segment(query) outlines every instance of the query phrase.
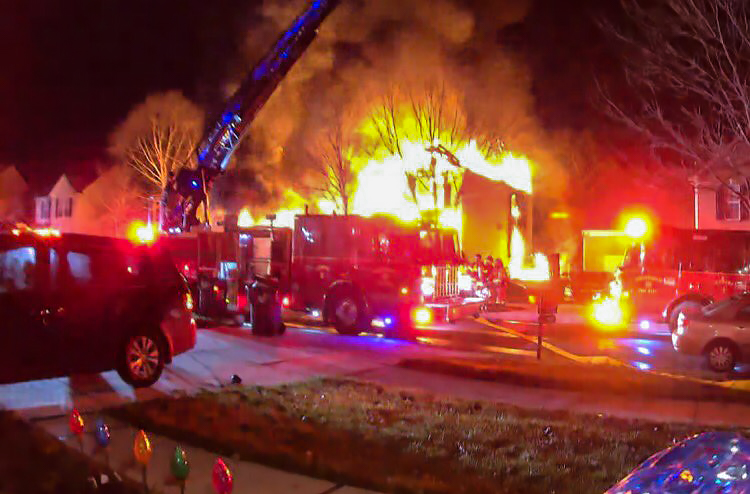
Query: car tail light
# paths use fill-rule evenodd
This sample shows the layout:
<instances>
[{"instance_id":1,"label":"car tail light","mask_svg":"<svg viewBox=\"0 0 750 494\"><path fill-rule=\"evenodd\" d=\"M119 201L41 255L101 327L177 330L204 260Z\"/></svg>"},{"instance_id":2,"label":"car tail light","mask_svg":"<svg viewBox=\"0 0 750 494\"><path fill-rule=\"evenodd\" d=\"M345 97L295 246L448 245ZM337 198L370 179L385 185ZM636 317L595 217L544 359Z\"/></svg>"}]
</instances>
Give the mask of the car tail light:
<instances>
[{"instance_id":1,"label":"car tail light","mask_svg":"<svg viewBox=\"0 0 750 494\"><path fill-rule=\"evenodd\" d=\"M190 293L186 293L185 296L184 305L185 303L185 308L192 311L194 307L194 303L192 295Z\"/></svg>"}]
</instances>

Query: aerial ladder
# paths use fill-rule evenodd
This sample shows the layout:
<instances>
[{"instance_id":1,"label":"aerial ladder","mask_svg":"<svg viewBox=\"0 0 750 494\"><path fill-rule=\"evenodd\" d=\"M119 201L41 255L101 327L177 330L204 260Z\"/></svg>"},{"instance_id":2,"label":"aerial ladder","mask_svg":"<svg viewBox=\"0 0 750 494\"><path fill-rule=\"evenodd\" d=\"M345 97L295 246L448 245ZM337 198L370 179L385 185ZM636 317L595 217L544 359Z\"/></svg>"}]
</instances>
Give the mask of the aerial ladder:
<instances>
[{"instance_id":1,"label":"aerial ladder","mask_svg":"<svg viewBox=\"0 0 750 494\"><path fill-rule=\"evenodd\" d=\"M260 110L268 100L284 77L313 41L321 24L338 4L340 0L314 0L280 37L272 47L247 75L237 90L226 102L218 117L209 122L196 149L197 167L184 166L169 178L161 198L160 228L162 232L175 233L187 232L199 223L196 213L202 203L207 211L206 202L213 181L226 171L231 156ZM177 204L173 207L168 207L173 203Z\"/></svg>"}]
</instances>

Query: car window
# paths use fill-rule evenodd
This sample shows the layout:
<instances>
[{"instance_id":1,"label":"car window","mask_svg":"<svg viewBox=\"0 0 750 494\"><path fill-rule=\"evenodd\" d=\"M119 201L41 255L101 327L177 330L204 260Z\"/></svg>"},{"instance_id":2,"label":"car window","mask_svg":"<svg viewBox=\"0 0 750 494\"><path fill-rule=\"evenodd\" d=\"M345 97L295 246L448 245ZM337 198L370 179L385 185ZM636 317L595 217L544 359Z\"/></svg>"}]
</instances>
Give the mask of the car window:
<instances>
[{"instance_id":1,"label":"car window","mask_svg":"<svg viewBox=\"0 0 750 494\"><path fill-rule=\"evenodd\" d=\"M733 306L738 302L739 298L738 296L734 296L729 298L723 299L707 306L702 309L703 314L707 316L712 317L722 314L728 311L729 308Z\"/></svg>"},{"instance_id":2,"label":"car window","mask_svg":"<svg viewBox=\"0 0 750 494\"><path fill-rule=\"evenodd\" d=\"M88 285L92 280L92 258L88 253L78 252L66 252L66 258L72 279L79 285Z\"/></svg>"},{"instance_id":3,"label":"car window","mask_svg":"<svg viewBox=\"0 0 750 494\"><path fill-rule=\"evenodd\" d=\"M113 249L90 248L76 246L68 249L50 248L50 276L52 288L64 289L71 286L82 288L92 286L111 286L123 277L127 267L121 256Z\"/></svg>"},{"instance_id":4,"label":"car window","mask_svg":"<svg viewBox=\"0 0 750 494\"><path fill-rule=\"evenodd\" d=\"M37 261L36 251L34 247L28 246L0 250L0 293L9 293L27 291L33 289L35 284L35 269Z\"/></svg>"}]
</instances>

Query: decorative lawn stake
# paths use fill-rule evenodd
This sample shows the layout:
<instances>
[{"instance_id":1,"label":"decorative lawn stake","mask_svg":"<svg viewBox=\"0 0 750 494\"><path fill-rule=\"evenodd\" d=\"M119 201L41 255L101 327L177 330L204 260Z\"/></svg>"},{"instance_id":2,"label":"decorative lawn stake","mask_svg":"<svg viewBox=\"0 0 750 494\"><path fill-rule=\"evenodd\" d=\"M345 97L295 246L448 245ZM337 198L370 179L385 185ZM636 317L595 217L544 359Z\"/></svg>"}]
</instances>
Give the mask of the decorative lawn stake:
<instances>
[{"instance_id":1,"label":"decorative lawn stake","mask_svg":"<svg viewBox=\"0 0 750 494\"><path fill-rule=\"evenodd\" d=\"M147 467L152 455L152 447L149 438L143 430L140 430L136 435L134 443L134 455L136 462L140 464L142 468L142 476L145 492L149 492L147 481Z\"/></svg>"},{"instance_id":2,"label":"decorative lawn stake","mask_svg":"<svg viewBox=\"0 0 750 494\"><path fill-rule=\"evenodd\" d=\"M230 470L221 458L217 458L212 471L212 483L217 494L231 494L233 487L233 478Z\"/></svg>"},{"instance_id":3,"label":"decorative lawn stake","mask_svg":"<svg viewBox=\"0 0 750 494\"><path fill-rule=\"evenodd\" d=\"M94 436L98 447L103 451L107 468L110 468L110 462L107 448L110 442L111 437L109 428L102 417L98 417L95 424Z\"/></svg>"},{"instance_id":4,"label":"decorative lawn stake","mask_svg":"<svg viewBox=\"0 0 750 494\"><path fill-rule=\"evenodd\" d=\"M79 445L81 452L83 452L83 442L82 438L84 430L84 421L82 417L75 407L72 411L69 421L69 427L71 432L75 435Z\"/></svg>"},{"instance_id":5,"label":"decorative lawn stake","mask_svg":"<svg viewBox=\"0 0 750 494\"><path fill-rule=\"evenodd\" d=\"M171 461L171 473L178 482L181 490L181 494L184 494L186 481L190 471L190 467L184 449L178 445L175 448Z\"/></svg>"}]
</instances>

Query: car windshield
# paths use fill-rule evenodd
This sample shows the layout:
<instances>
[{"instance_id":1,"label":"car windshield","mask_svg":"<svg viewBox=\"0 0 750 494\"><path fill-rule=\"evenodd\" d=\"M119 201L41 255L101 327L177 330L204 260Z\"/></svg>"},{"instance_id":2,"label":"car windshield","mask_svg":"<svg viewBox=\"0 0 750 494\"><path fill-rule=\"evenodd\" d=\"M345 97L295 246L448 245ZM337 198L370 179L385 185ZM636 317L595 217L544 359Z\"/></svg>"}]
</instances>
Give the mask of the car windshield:
<instances>
[{"instance_id":1,"label":"car windshield","mask_svg":"<svg viewBox=\"0 0 750 494\"><path fill-rule=\"evenodd\" d=\"M704 316L711 318L726 316L730 315L729 313L733 310L737 303L748 296L742 295L736 295L716 302L705 307L701 310Z\"/></svg>"}]
</instances>

